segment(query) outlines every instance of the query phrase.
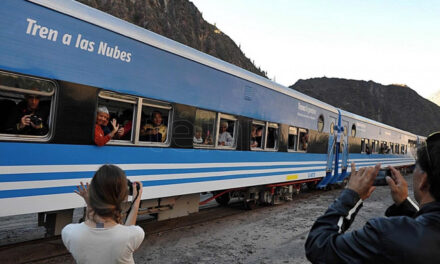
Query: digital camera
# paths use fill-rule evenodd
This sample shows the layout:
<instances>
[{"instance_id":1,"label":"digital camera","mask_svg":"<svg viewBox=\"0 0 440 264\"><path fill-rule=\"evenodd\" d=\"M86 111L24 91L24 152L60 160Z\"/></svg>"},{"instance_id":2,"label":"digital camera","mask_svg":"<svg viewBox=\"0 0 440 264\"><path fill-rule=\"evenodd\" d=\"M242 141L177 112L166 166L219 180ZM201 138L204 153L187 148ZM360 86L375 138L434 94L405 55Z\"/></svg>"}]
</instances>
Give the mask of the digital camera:
<instances>
[{"instance_id":1,"label":"digital camera","mask_svg":"<svg viewBox=\"0 0 440 264\"><path fill-rule=\"evenodd\" d=\"M30 116L30 121L36 126L38 126L42 124L42 120L39 116L35 115L31 115L33 116Z\"/></svg>"},{"instance_id":2,"label":"digital camera","mask_svg":"<svg viewBox=\"0 0 440 264\"><path fill-rule=\"evenodd\" d=\"M373 186L383 186L388 185L386 180L386 176L390 176L391 178L391 171L388 169L381 169L378 174L373 184Z\"/></svg>"},{"instance_id":3,"label":"digital camera","mask_svg":"<svg viewBox=\"0 0 440 264\"><path fill-rule=\"evenodd\" d=\"M129 194L130 195L132 196L133 194L133 185L131 181L127 179L127 182ZM139 183L135 182L136 185L136 189L139 193L140 187Z\"/></svg>"}]
</instances>

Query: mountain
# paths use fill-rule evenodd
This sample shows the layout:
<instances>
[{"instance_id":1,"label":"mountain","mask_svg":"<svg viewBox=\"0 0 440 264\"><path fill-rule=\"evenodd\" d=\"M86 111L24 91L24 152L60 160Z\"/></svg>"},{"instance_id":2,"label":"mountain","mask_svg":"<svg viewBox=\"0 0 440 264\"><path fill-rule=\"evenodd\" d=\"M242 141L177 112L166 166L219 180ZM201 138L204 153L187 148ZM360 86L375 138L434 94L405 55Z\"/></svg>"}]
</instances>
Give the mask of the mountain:
<instances>
[{"instance_id":1,"label":"mountain","mask_svg":"<svg viewBox=\"0 0 440 264\"><path fill-rule=\"evenodd\" d=\"M428 98L431 101L436 104L440 106L440 91L439 91L435 93Z\"/></svg>"},{"instance_id":2,"label":"mountain","mask_svg":"<svg viewBox=\"0 0 440 264\"><path fill-rule=\"evenodd\" d=\"M404 85L384 85L370 81L364 81L322 77L297 81L291 88L344 110L411 132L420 135L427 136L432 132L440 130L440 107L419 95L412 89Z\"/></svg>"},{"instance_id":3,"label":"mountain","mask_svg":"<svg viewBox=\"0 0 440 264\"><path fill-rule=\"evenodd\" d=\"M80 2L124 20L181 43L235 65L254 73L267 78L267 73L254 65L249 58L247 58L235 42L215 26L210 24L203 19L202 15L193 3L187 0L82 0L77 0Z\"/></svg>"}]
</instances>

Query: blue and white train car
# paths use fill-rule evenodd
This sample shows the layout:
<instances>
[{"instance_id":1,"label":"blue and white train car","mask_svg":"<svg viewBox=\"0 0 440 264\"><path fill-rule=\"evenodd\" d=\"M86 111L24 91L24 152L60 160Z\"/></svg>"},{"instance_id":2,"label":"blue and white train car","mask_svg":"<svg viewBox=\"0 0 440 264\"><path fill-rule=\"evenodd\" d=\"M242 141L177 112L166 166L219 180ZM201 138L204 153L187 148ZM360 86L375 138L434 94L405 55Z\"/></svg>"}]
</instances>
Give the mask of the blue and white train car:
<instances>
[{"instance_id":1,"label":"blue and white train car","mask_svg":"<svg viewBox=\"0 0 440 264\"><path fill-rule=\"evenodd\" d=\"M72 192L80 181L89 181L98 167L106 163L116 164L123 168L131 180L142 181L144 186L142 207L159 214L162 219L183 214L162 212L164 206L175 209L183 202L193 204L193 211L198 210L199 192L214 192L219 202L226 203L231 195L237 195L252 203L256 201L275 202L279 199L287 199L301 183L318 184L325 176L333 182L341 180L347 172L347 162L356 161L359 167L372 165L378 162L401 167L414 165L414 159L410 152L417 140L416 135L346 112L212 57L74 1L4 0L0 5L0 216L40 212L54 212L84 206L83 201ZM99 148L94 143L96 113L98 106L106 106L110 113L124 128L124 135ZM148 133L148 127L154 126L159 112L162 131L160 138L152 138ZM42 124L23 126L21 118L26 114L40 120Z\"/></svg>"}]
</instances>

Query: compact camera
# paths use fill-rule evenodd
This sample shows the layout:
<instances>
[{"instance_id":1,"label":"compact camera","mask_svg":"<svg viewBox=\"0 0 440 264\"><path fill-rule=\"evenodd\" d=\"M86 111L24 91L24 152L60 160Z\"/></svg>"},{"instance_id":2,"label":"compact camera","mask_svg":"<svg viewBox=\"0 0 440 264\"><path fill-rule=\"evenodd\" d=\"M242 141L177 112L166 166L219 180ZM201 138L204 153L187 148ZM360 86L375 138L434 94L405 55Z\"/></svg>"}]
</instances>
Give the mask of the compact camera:
<instances>
[{"instance_id":1,"label":"compact camera","mask_svg":"<svg viewBox=\"0 0 440 264\"><path fill-rule=\"evenodd\" d=\"M130 195L132 196L133 194L133 185L131 181L127 179L127 182L129 194ZM139 193L140 187L139 183L135 182L136 185L136 189Z\"/></svg>"},{"instance_id":2,"label":"compact camera","mask_svg":"<svg viewBox=\"0 0 440 264\"><path fill-rule=\"evenodd\" d=\"M388 176L392 177L391 172L389 169L381 169L378 174L373 184L373 186L383 186L388 185L386 179L387 175Z\"/></svg>"},{"instance_id":3,"label":"compact camera","mask_svg":"<svg viewBox=\"0 0 440 264\"><path fill-rule=\"evenodd\" d=\"M39 116L35 115L31 115L33 116L30 116L30 121L36 126L40 126L42 124L42 120Z\"/></svg>"}]
</instances>

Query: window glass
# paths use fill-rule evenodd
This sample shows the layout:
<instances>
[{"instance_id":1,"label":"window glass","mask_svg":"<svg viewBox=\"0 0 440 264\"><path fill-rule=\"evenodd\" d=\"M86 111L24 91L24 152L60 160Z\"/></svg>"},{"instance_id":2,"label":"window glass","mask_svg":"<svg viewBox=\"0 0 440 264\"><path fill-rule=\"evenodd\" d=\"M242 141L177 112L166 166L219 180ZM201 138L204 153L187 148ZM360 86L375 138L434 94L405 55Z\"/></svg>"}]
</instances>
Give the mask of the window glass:
<instances>
[{"instance_id":1,"label":"window glass","mask_svg":"<svg viewBox=\"0 0 440 264\"><path fill-rule=\"evenodd\" d=\"M318 132L322 132L324 127L324 119L323 115L320 115L318 119L318 125L317 123L318 131Z\"/></svg>"},{"instance_id":2,"label":"window glass","mask_svg":"<svg viewBox=\"0 0 440 264\"><path fill-rule=\"evenodd\" d=\"M264 123L256 122L254 122L251 127L250 145L252 149L262 149L263 147L264 139L265 127Z\"/></svg>"},{"instance_id":3,"label":"window glass","mask_svg":"<svg viewBox=\"0 0 440 264\"><path fill-rule=\"evenodd\" d=\"M7 135L20 135L34 137L38 136L45 137L49 134L51 124L50 119L50 113L54 98L55 84L50 81L0 72L0 133Z\"/></svg>"},{"instance_id":4,"label":"window glass","mask_svg":"<svg viewBox=\"0 0 440 264\"><path fill-rule=\"evenodd\" d=\"M161 107L156 107L147 103L142 106L141 121L141 126L139 140L143 142L156 143L167 143L168 133L169 129L168 128L171 109L165 109Z\"/></svg>"},{"instance_id":5,"label":"window glass","mask_svg":"<svg viewBox=\"0 0 440 264\"><path fill-rule=\"evenodd\" d=\"M268 127L268 132L266 144L266 148L271 149L277 149L278 147L278 125L276 124L270 124Z\"/></svg>"},{"instance_id":6,"label":"window glass","mask_svg":"<svg viewBox=\"0 0 440 264\"><path fill-rule=\"evenodd\" d=\"M296 127L289 127L288 147L288 150L297 151L298 137L298 132Z\"/></svg>"},{"instance_id":7,"label":"window glass","mask_svg":"<svg viewBox=\"0 0 440 264\"><path fill-rule=\"evenodd\" d=\"M113 134L112 140L124 140L131 141L133 132L134 115L133 115L136 103L135 99L127 100L123 100L124 96L119 97L115 94L103 92L104 93L100 93L100 97L98 101L98 107L96 124L99 125L104 133L104 135L111 134L112 131L116 130L117 132ZM102 116L104 112L108 112L106 117Z\"/></svg>"},{"instance_id":8,"label":"window glass","mask_svg":"<svg viewBox=\"0 0 440 264\"><path fill-rule=\"evenodd\" d=\"M330 134L334 134L335 130L334 129L334 123L332 122L330 126Z\"/></svg>"},{"instance_id":9,"label":"window glass","mask_svg":"<svg viewBox=\"0 0 440 264\"><path fill-rule=\"evenodd\" d=\"M394 154L395 152L395 154L399 154L399 148L400 150L399 146L400 145L396 143L395 146Z\"/></svg>"},{"instance_id":10,"label":"window glass","mask_svg":"<svg viewBox=\"0 0 440 264\"><path fill-rule=\"evenodd\" d=\"M366 146L365 139L361 139L361 153L365 153L366 151Z\"/></svg>"},{"instance_id":11,"label":"window glass","mask_svg":"<svg viewBox=\"0 0 440 264\"><path fill-rule=\"evenodd\" d=\"M356 125L354 124L352 125L351 136L354 137L356 136Z\"/></svg>"},{"instance_id":12,"label":"window glass","mask_svg":"<svg viewBox=\"0 0 440 264\"><path fill-rule=\"evenodd\" d=\"M401 147L401 152L399 153L404 154L405 154L405 148L406 146L402 144Z\"/></svg>"},{"instance_id":13,"label":"window glass","mask_svg":"<svg viewBox=\"0 0 440 264\"><path fill-rule=\"evenodd\" d=\"M236 120L233 120L229 118L221 117L220 119L218 133L218 140L217 145L221 147L234 147L235 145L235 141L236 133L235 129L236 125Z\"/></svg>"},{"instance_id":14,"label":"window glass","mask_svg":"<svg viewBox=\"0 0 440 264\"><path fill-rule=\"evenodd\" d=\"M193 141L194 145L203 146L213 146L214 142L213 138L215 125L216 116L216 112L207 111L198 109L196 112L196 116Z\"/></svg>"},{"instance_id":15,"label":"window glass","mask_svg":"<svg viewBox=\"0 0 440 264\"><path fill-rule=\"evenodd\" d=\"M298 150L301 151L306 151L308 146L308 131L305 129L300 129L299 132L299 146Z\"/></svg>"}]
</instances>

